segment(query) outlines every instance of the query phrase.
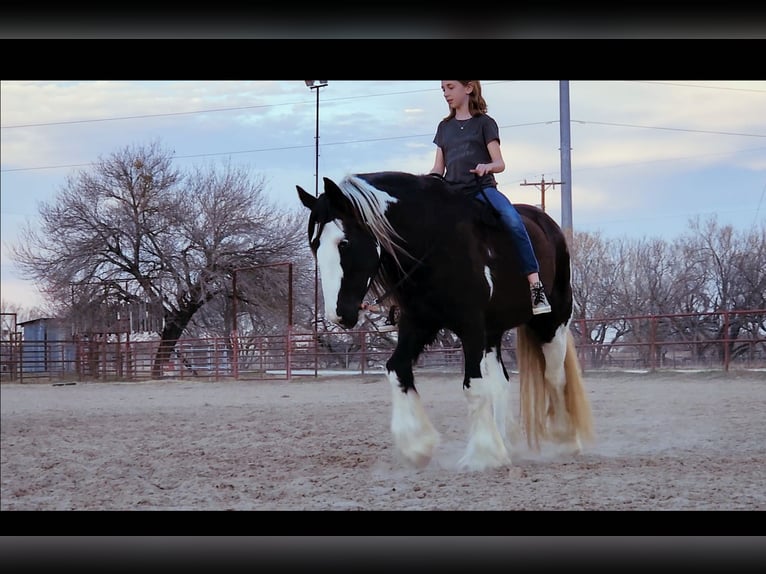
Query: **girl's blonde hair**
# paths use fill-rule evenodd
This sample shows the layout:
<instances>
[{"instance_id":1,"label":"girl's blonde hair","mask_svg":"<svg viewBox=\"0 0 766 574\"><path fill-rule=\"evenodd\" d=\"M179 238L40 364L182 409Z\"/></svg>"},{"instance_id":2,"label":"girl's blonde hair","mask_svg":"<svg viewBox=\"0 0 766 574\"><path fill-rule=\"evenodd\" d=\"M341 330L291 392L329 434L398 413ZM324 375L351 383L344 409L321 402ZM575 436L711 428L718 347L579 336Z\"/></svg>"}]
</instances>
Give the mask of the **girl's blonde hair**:
<instances>
[{"instance_id":1,"label":"girl's blonde hair","mask_svg":"<svg viewBox=\"0 0 766 574\"><path fill-rule=\"evenodd\" d=\"M487 104L481 93L481 85L479 80L457 80L464 86L472 85L473 89L469 96L469 110L472 117L480 113L487 114ZM448 120L454 117L456 113L455 108L450 108L450 113L443 120Z\"/></svg>"}]
</instances>

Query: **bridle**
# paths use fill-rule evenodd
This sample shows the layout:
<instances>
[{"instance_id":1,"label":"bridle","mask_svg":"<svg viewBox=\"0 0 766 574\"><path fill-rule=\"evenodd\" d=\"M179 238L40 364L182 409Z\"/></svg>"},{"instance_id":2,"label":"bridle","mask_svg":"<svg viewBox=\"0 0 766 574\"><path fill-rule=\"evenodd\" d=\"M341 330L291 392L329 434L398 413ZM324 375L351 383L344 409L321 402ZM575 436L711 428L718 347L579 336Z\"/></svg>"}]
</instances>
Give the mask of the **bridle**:
<instances>
[{"instance_id":1,"label":"bridle","mask_svg":"<svg viewBox=\"0 0 766 574\"><path fill-rule=\"evenodd\" d=\"M425 254L422 258L418 259L414 265L393 285L373 301L375 305L379 305L383 301L392 295L392 293L396 290L418 269L423 265L426 260L433 252L435 248L434 244Z\"/></svg>"}]
</instances>

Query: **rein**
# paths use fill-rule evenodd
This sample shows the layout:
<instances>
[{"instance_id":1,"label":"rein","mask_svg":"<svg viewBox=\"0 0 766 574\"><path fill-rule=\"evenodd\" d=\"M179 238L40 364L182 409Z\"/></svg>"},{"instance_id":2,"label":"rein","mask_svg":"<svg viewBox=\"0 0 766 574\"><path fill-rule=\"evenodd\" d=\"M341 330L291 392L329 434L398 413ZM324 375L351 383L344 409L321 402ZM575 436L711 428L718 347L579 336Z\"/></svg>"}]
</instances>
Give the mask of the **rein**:
<instances>
[{"instance_id":1,"label":"rein","mask_svg":"<svg viewBox=\"0 0 766 574\"><path fill-rule=\"evenodd\" d=\"M435 245L428 250L422 258L418 259L415 265L407 272L392 286L381 295L374 300L374 304L380 305L382 301L386 299L412 275L412 273L422 266L427 257L431 255L435 248Z\"/></svg>"}]
</instances>

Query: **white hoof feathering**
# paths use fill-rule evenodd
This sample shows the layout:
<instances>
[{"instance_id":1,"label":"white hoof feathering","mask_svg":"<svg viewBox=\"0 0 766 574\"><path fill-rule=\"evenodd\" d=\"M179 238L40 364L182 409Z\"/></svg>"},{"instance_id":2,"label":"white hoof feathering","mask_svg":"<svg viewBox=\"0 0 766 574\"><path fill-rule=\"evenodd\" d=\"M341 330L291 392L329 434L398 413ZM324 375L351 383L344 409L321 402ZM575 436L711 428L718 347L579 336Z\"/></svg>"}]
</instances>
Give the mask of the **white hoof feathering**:
<instances>
[{"instance_id":1,"label":"white hoof feathering","mask_svg":"<svg viewBox=\"0 0 766 574\"><path fill-rule=\"evenodd\" d=\"M481 392L481 380L475 379L471 381L471 387L464 391L468 404L470 426L468 443L464 454L459 461L459 466L464 469L477 471L509 465L511 461L502 437L495 422L490 398Z\"/></svg>"},{"instance_id":2,"label":"white hoof feathering","mask_svg":"<svg viewBox=\"0 0 766 574\"><path fill-rule=\"evenodd\" d=\"M418 393L414 390L403 393L394 374L390 372L389 377L392 388L393 406L392 410L391 429L395 444L402 456L412 465L419 468L425 467L431 461L435 449L439 441L439 435L428 418L424 410Z\"/></svg>"},{"instance_id":3,"label":"white hoof feathering","mask_svg":"<svg viewBox=\"0 0 766 574\"><path fill-rule=\"evenodd\" d=\"M518 427L508 409L510 388L509 382L505 377L502 366L492 348L490 351L486 352L481 362L482 384L486 394L489 398L496 425L503 440L509 440L513 443L514 436L518 433ZM510 422L511 429L511 436L510 438L506 427Z\"/></svg>"}]
</instances>

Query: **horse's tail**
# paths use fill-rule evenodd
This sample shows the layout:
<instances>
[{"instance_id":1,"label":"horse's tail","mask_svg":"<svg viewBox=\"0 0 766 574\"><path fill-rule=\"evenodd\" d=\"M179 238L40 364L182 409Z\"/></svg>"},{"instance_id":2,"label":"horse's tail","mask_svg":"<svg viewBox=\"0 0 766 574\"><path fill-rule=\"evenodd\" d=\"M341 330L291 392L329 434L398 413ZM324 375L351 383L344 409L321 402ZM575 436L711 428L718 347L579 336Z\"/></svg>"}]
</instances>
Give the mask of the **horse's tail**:
<instances>
[{"instance_id":1,"label":"horse's tail","mask_svg":"<svg viewBox=\"0 0 766 574\"><path fill-rule=\"evenodd\" d=\"M564 367L566 380L565 393L566 407L573 425L580 439L587 442L592 440L594 435L592 414L583 379L581 367L577 352L574 336L571 331L567 328L567 347L565 356Z\"/></svg>"},{"instance_id":2,"label":"horse's tail","mask_svg":"<svg viewBox=\"0 0 766 574\"><path fill-rule=\"evenodd\" d=\"M516 328L517 334L517 354L520 382L520 421L527 437L528 446L535 450L539 450L541 440L547 438L547 420L549 408L549 396L550 390L545 380L545 359L537 336L525 325L521 325ZM587 441L593 439L593 425L590 405L586 394L580 365L572 332L567 330L566 352L563 365L565 378L564 394L566 408L573 428L580 439Z\"/></svg>"}]
</instances>

